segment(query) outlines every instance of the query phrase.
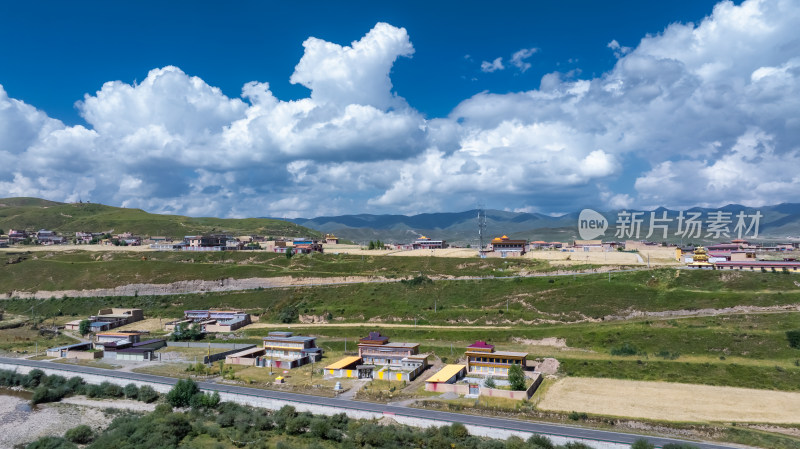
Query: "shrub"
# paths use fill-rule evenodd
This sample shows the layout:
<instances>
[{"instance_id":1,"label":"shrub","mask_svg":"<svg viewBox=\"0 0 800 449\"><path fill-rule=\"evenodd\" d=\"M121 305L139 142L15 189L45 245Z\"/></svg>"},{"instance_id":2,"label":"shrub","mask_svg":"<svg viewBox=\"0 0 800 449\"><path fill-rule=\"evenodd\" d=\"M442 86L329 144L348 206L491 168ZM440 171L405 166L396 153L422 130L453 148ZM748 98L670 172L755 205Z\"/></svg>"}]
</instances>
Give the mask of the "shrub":
<instances>
[{"instance_id":1,"label":"shrub","mask_svg":"<svg viewBox=\"0 0 800 449\"><path fill-rule=\"evenodd\" d=\"M94 436L92 431L90 427L86 425L81 425L69 430L65 434L65 438L70 441L77 444L87 444L92 441Z\"/></svg>"},{"instance_id":2,"label":"shrub","mask_svg":"<svg viewBox=\"0 0 800 449\"><path fill-rule=\"evenodd\" d=\"M573 421L584 420L588 419L588 415L583 412L579 412L573 411L569 413L568 418Z\"/></svg>"},{"instance_id":3,"label":"shrub","mask_svg":"<svg viewBox=\"0 0 800 449\"><path fill-rule=\"evenodd\" d=\"M496 388L496 384L493 378L489 377L487 377L484 382L484 386L488 388Z\"/></svg>"},{"instance_id":4,"label":"shrub","mask_svg":"<svg viewBox=\"0 0 800 449\"><path fill-rule=\"evenodd\" d=\"M786 336L789 343L790 347L795 348L800 348L800 330L791 330L786 332Z\"/></svg>"},{"instance_id":5,"label":"shrub","mask_svg":"<svg viewBox=\"0 0 800 449\"><path fill-rule=\"evenodd\" d=\"M105 381L100 384L101 392L103 397L114 398L119 398L124 395L124 391L122 387L118 385Z\"/></svg>"},{"instance_id":6,"label":"shrub","mask_svg":"<svg viewBox=\"0 0 800 449\"><path fill-rule=\"evenodd\" d=\"M537 434L530 437L527 441L528 445L533 447L531 449L555 449L555 445L552 442L548 437L541 435Z\"/></svg>"},{"instance_id":7,"label":"shrub","mask_svg":"<svg viewBox=\"0 0 800 449\"><path fill-rule=\"evenodd\" d=\"M25 449L77 449L77 446L63 438L57 437L43 437L36 441L27 445Z\"/></svg>"},{"instance_id":8,"label":"shrub","mask_svg":"<svg viewBox=\"0 0 800 449\"><path fill-rule=\"evenodd\" d=\"M619 347L613 348L610 350L611 355L620 356L631 356L635 355L639 352L636 347L626 342Z\"/></svg>"},{"instance_id":9,"label":"shrub","mask_svg":"<svg viewBox=\"0 0 800 449\"><path fill-rule=\"evenodd\" d=\"M129 383L123 389L125 397L128 399L137 399L139 391L139 389L135 384L131 383Z\"/></svg>"},{"instance_id":10,"label":"shrub","mask_svg":"<svg viewBox=\"0 0 800 449\"><path fill-rule=\"evenodd\" d=\"M196 383L190 379L184 379L177 382L175 386L171 389L166 398L168 403L174 407L184 407L189 406L193 396L199 392L199 389Z\"/></svg>"},{"instance_id":11,"label":"shrub","mask_svg":"<svg viewBox=\"0 0 800 449\"><path fill-rule=\"evenodd\" d=\"M145 385L139 388L138 396L138 400L147 403L151 403L157 400L160 395L153 388L148 385Z\"/></svg>"},{"instance_id":12,"label":"shrub","mask_svg":"<svg viewBox=\"0 0 800 449\"><path fill-rule=\"evenodd\" d=\"M635 441L631 447L631 449L653 449L656 447L655 446L644 439L639 439Z\"/></svg>"}]
</instances>

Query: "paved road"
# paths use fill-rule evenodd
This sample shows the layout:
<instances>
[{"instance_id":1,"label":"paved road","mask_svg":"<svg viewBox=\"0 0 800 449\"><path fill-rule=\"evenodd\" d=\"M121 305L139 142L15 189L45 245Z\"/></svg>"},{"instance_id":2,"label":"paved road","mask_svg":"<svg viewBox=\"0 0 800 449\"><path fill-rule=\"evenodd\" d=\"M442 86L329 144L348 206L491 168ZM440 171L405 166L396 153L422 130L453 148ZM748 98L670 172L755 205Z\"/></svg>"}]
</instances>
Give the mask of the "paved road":
<instances>
[{"instance_id":1,"label":"paved road","mask_svg":"<svg viewBox=\"0 0 800 449\"><path fill-rule=\"evenodd\" d=\"M336 398L329 398L300 394L227 385L205 382L198 382L199 387L205 390L231 393L309 404L403 416L449 422L457 422L479 426L593 440L600 441L631 444L642 436L616 432L591 429L571 426L486 417L438 411L402 407ZM159 384L173 385L179 379L138 373L124 372L77 365L55 364L51 362L4 358L0 357L0 363L64 370L80 374L89 374ZM652 443L659 447L669 443L686 443L685 440L655 437L645 437ZM730 449L736 446L714 443L700 443L690 442L701 449Z\"/></svg>"}]
</instances>

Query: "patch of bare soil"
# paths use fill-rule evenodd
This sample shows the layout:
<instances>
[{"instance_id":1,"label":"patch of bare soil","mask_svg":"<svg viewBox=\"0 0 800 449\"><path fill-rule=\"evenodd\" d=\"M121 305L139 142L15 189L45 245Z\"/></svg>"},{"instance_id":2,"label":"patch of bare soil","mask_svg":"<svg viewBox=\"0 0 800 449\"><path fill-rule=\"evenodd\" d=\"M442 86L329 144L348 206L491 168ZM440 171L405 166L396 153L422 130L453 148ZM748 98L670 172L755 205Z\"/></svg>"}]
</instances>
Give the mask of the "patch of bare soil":
<instances>
[{"instance_id":1,"label":"patch of bare soil","mask_svg":"<svg viewBox=\"0 0 800 449\"><path fill-rule=\"evenodd\" d=\"M553 358L545 358L541 360L542 361L537 360L534 366L535 370L545 374L553 375L557 373L560 367L560 363L557 359Z\"/></svg>"},{"instance_id":2,"label":"patch of bare soil","mask_svg":"<svg viewBox=\"0 0 800 449\"><path fill-rule=\"evenodd\" d=\"M796 427L784 427L780 426L760 425L750 425L746 427L773 433L778 433L794 437L800 438L800 428Z\"/></svg>"},{"instance_id":3,"label":"patch of bare soil","mask_svg":"<svg viewBox=\"0 0 800 449\"><path fill-rule=\"evenodd\" d=\"M511 339L517 343L524 345L537 346L546 346L555 347L561 349L568 349L565 339L561 338L553 337L548 337L537 340L520 338L515 337Z\"/></svg>"},{"instance_id":4,"label":"patch of bare soil","mask_svg":"<svg viewBox=\"0 0 800 449\"><path fill-rule=\"evenodd\" d=\"M718 309L710 309L712 308L690 310L652 311L644 311L630 310L627 314L621 315L608 315L603 317L602 321L607 321L626 320L644 318L663 318L678 317L726 315L752 313L764 313L786 311L800 311L800 304L790 304L788 305L766 306L749 306L743 305Z\"/></svg>"}]
</instances>

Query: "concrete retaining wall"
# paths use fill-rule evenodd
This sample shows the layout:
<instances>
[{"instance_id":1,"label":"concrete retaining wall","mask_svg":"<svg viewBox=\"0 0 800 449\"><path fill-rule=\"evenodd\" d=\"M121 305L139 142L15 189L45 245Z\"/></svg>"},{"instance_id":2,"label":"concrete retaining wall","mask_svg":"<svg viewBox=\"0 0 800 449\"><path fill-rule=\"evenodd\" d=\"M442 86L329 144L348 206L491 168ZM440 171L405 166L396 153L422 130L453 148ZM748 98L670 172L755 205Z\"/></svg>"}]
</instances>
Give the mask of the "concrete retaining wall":
<instances>
[{"instance_id":1,"label":"concrete retaining wall","mask_svg":"<svg viewBox=\"0 0 800 449\"><path fill-rule=\"evenodd\" d=\"M419 418L389 413L382 413L340 408L307 403L274 399L235 393L219 392L221 400L273 410L277 410L284 406L289 405L298 410L327 416L344 413L349 417L355 419L380 419L386 417L390 418L400 424L423 428L446 426L453 422ZM69 378L76 375L83 378L86 383L99 384L105 381L122 386L132 383L138 387L148 385L160 393L167 393L173 386L154 382L143 382L116 377L111 373L102 376L98 375L80 373L48 367L40 369L49 375L56 374ZM513 435L526 439L535 433L516 431L491 427L471 425L465 425L472 435L487 437L497 439L506 439ZM544 434L557 445L561 445L575 441L589 445L596 449L626 449L631 446L625 444L565 437ZM27 373L37 368L4 363L0 363L0 369L15 370L20 373ZM413 408L408 410L413 413Z\"/></svg>"},{"instance_id":2,"label":"concrete retaining wall","mask_svg":"<svg viewBox=\"0 0 800 449\"><path fill-rule=\"evenodd\" d=\"M254 347L255 345L251 343L250 344L240 343L221 343L199 342L183 342L167 341L167 346L170 347L202 348L207 348L209 347L217 349L231 349L244 350L251 347Z\"/></svg>"},{"instance_id":3,"label":"concrete retaining wall","mask_svg":"<svg viewBox=\"0 0 800 449\"><path fill-rule=\"evenodd\" d=\"M252 344L245 347L232 349L227 351L214 354L204 356L203 363L207 364L209 363L213 363L217 361L225 359L229 355L237 353L249 349L254 348L257 346Z\"/></svg>"}]
</instances>

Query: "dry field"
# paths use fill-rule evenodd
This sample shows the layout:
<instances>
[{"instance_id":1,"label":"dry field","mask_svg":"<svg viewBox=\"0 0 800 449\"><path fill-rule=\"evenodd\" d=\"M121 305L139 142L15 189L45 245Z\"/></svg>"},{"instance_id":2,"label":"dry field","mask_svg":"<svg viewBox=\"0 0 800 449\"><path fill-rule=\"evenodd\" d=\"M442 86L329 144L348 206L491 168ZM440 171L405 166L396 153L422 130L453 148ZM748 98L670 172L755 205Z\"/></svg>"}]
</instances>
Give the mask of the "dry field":
<instances>
[{"instance_id":1,"label":"dry field","mask_svg":"<svg viewBox=\"0 0 800 449\"><path fill-rule=\"evenodd\" d=\"M158 318L149 318L140 321L125 325L113 330L116 331L129 331L136 330L147 331L153 333L162 333L164 330L164 326L168 321L172 321L172 319Z\"/></svg>"},{"instance_id":2,"label":"dry field","mask_svg":"<svg viewBox=\"0 0 800 449\"><path fill-rule=\"evenodd\" d=\"M572 252L550 251L532 251L525 254L523 257L527 258L552 261L550 263L567 264L600 264L641 265L647 261L643 262L637 254L620 252L615 251L611 252Z\"/></svg>"},{"instance_id":3,"label":"dry field","mask_svg":"<svg viewBox=\"0 0 800 449\"><path fill-rule=\"evenodd\" d=\"M800 424L800 393L794 393L765 390L670 383L587 378L576 378L559 379L545 393L538 405L538 409L569 412L574 411L613 416L673 421L755 422L781 424Z\"/></svg>"},{"instance_id":4,"label":"dry field","mask_svg":"<svg viewBox=\"0 0 800 449\"><path fill-rule=\"evenodd\" d=\"M477 258L478 254L476 249L462 248L452 248L428 250L366 250L358 245L330 245L326 244L324 247L326 253L330 254L334 254L338 253L354 255L378 256L383 255L414 257L425 257L429 256L440 257L469 258Z\"/></svg>"}]
</instances>

